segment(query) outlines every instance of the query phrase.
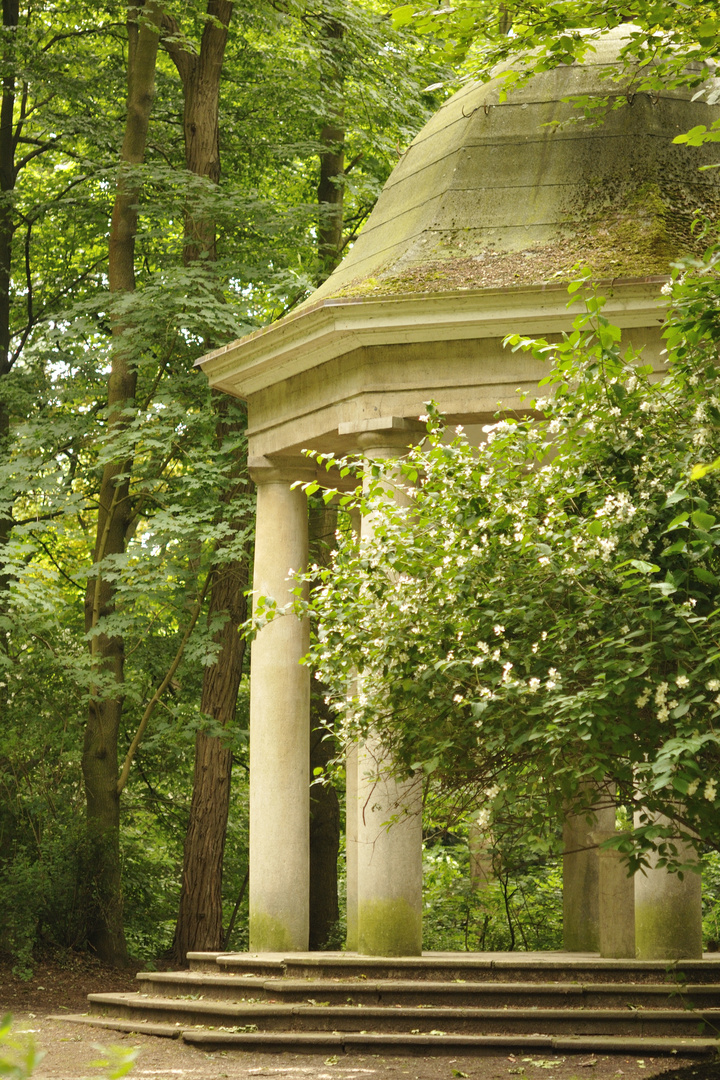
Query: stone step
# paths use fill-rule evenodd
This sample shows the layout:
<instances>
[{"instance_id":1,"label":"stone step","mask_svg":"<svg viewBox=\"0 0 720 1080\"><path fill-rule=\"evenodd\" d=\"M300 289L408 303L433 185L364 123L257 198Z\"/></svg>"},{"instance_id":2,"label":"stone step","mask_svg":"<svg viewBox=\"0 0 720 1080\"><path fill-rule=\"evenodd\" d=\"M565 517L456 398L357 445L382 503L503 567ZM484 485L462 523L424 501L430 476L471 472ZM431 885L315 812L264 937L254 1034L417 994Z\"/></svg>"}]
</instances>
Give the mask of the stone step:
<instances>
[{"instance_id":1,"label":"stone step","mask_svg":"<svg viewBox=\"0 0 720 1080\"><path fill-rule=\"evenodd\" d=\"M100 1017L87 1014L50 1014L45 1019L69 1023L87 1025L100 1028L128 1033L142 1033L146 1035L177 1039L182 1035L181 1026L161 1023L153 1023L146 1018L142 1019L123 1019L115 1017L109 1018Z\"/></svg>"},{"instance_id":2,"label":"stone step","mask_svg":"<svg viewBox=\"0 0 720 1080\"><path fill-rule=\"evenodd\" d=\"M93 1016L65 1014L51 1019L103 1027L126 1032L180 1036L189 1044L208 1049L231 1049L260 1052L351 1053L386 1053L396 1055L436 1055L467 1054L492 1055L511 1050L519 1053L541 1050L547 1053L571 1053L711 1056L717 1052L717 1040L699 1037L655 1037L518 1035L434 1035L358 1033L345 1033L322 1031L287 1032L237 1032L152 1024L142 1020L102 1019Z\"/></svg>"},{"instance_id":3,"label":"stone step","mask_svg":"<svg viewBox=\"0 0 720 1080\"><path fill-rule=\"evenodd\" d=\"M700 1034L720 1033L720 1010L646 1009L433 1008L331 1006L319 1002L300 1005L263 1003L244 1004L225 1001L154 998L140 994L89 994L93 1014L111 1014L128 1019L146 1019L166 1024L217 1026L292 1031L312 1029L328 1031L433 1034L504 1034L508 1033L537 1034L694 1036Z\"/></svg>"},{"instance_id":4,"label":"stone step","mask_svg":"<svg viewBox=\"0 0 720 1080\"><path fill-rule=\"evenodd\" d=\"M386 980L331 981L320 980L266 979L246 974L224 975L193 971L189 972L138 972L138 992L152 996L177 997L193 995L220 1000L270 999L289 1002L325 1001L329 1004L407 1005L511 1007L534 1006L540 1007L657 1008L720 1008L720 985L690 984L678 988L672 984L547 982L481 983Z\"/></svg>"},{"instance_id":5,"label":"stone step","mask_svg":"<svg viewBox=\"0 0 720 1080\"><path fill-rule=\"evenodd\" d=\"M207 1048L231 1048L256 1051L335 1052L403 1055L442 1056L460 1053L464 1054L495 1055L508 1050L519 1052L541 1049L546 1052L565 1053L674 1055L711 1057L717 1052L717 1040L704 1038L662 1038L644 1039L609 1036L583 1037L460 1035L428 1036L424 1035L340 1034L313 1032L285 1036L262 1033L235 1035L231 1033L196 1031L183 1031L183 1041Z\"/></svg>"},{"instance_id":6,"label":"stone step","mask_svg":"<svg viewBox=\"0 0 720 1080\"><path fill-rule=\"evenodd\" d=\"M267 975L284 973L287 977L321 979L404 979L438 981L521 981L606 982L610 981L692 983L720 983L720 954L707 954L702 960L662 961L618 960L601 958L594 954L542 953L482 954L425 954L421 957L369 957L348 953L251 954L247 953L190 953L188 959L192 970L220 970L227 973Z\"/></svg>"},{"instance_id":7,"label":"stone step","mask_svg":"<svg viewBox=\"0 0 720 1080\"><path fill-rule=\"evenodd\" d=\"M284 954L231 954L205 951L207 952L190 952L186 954L189 968L192 971L217 973L218 969L225 970L219 963L221 959L231 960L233 973L240 974L253 974L269 976L285 974Z\"/></svg>"}]
</instances>

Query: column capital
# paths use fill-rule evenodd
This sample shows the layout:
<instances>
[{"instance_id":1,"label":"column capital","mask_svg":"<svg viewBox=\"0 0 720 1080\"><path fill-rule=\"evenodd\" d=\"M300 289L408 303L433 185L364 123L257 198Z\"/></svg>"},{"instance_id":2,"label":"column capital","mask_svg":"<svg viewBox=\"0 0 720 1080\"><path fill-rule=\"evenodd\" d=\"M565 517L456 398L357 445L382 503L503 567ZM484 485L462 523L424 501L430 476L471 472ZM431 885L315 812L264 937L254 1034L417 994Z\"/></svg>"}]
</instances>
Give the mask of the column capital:
<instances>
[{"instance_id":1,"label":"column capital","mask_svg":"<svg viewBox=\"0 0 720 1080\"><path fill-rule=\"evenodd\" d=\"M316 466L311 460L303 456L290 455L274 457L258 456L248 458L248 470L252 479L257 486L266 483L282 483L291 484L299 481L305 483L312 481L317 475Z\"/></svg>"},{"instance_id":2,"label":"column capital","mask_svg":"<svg viewBox=\"0 0 720 1080\"><path fill-rule=\"evenodd\" d=\"M376 451L381 456L400 456L411 443L419 442L426 433L426 425L417 419L394 416L374 417L340 424L338 428L338 434L354 436L360 449L372 456L372 451Z\"/></svg>"}]
</instances>

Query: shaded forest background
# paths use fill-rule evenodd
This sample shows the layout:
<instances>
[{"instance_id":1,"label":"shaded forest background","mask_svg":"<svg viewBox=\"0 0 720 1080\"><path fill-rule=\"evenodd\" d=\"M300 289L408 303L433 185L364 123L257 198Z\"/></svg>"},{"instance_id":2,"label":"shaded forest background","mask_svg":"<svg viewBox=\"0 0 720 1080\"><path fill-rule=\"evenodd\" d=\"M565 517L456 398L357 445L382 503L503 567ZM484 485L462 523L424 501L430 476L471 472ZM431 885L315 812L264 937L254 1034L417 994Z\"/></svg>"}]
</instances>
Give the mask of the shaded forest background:
<instances>
[{"instance_id":1,"label":"shaded forest background","mask_svg":"<svg viewBox=\"0 0 720 1080\"><path fill-rule=\"evenodd\" d=\"M111 964L199 948L243 947L247 856L247 660L242 633L253 544L253 494L245 469L245 415L241 403L214 397L192 363L205 352L282 316L326 276L361 227L394 163L437 104L443 51L411 31L395 31L385 8L375 3L242 2L38 3L3 0L0 183L0 908L3 912L0 947L14 957L17 972L30 971L35 948L89 949ZM323 797L330 878L316 902L316 940L326 939L338 917L336 859L341 807L332 792Z\"/></svg>"}]
</instances>

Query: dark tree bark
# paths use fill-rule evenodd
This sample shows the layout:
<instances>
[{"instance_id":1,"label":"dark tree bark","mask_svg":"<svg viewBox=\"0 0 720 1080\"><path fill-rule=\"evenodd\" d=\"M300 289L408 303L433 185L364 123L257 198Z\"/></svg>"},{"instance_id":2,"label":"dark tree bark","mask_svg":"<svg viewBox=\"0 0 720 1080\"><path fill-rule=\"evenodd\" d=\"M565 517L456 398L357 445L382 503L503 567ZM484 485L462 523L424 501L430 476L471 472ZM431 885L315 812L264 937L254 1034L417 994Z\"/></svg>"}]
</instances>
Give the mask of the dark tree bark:
<instances>
[{"instance_id":1,"label":"dark tree bark","mask_svg":"<svg viewBox=\"0 0 720 1080\"><path fill-rule=\"evenodd\" d=\"M320 155L320 174L317 192L320 214L318 233L318 251L322 264L321 279L329 275L339 261L342 250L344 185L345 166L343 145L345 136L342 101L342 55L345 31L343 24L335 18L322 18L324 64L323 81L325 98L328 103L327 118L320 132L320 140L324 147Z\"/></svg>"},{"instance_id":2,"label":"dark tree bark","mask_svg":"<svg viewBox=\"0 0 720 1080\"><path fill-rule=\"evenodd\" d=\"M122 899L119 845L118 734L123 704L124 650L122 637L96 633L91 639L91 653L97 677L110 678L114 688L110 694L98 685L92 693L85 735L82 765L86 797L90 879L88 941L100 959L120 967L128 963L122 916ZM128 95L126 124L121 154L121 168L112 215L109 249L109 287L112 295L132 292L135 287L134 263L139 194L134 180L123 174L123 165L137 166L144 160L154 88L160 17L156 3L149 0L140 11L136 2L128 6ZM104 467L100 487L94 558L96 566L109 554L123 554L132 511L129 490L130 460L112 461ZM108 432L119 432L127 422L123 410L135 400L136 369L128 339L129 323L115 317L112 322L113 347L108 390ZM99 572L89 581L85 601L86 630L91 631L114 610L114 588Z\"/></svg>"},{"instance_id":3,"label":"dark tree bark","mask_svg":"<svg viewBox=\"0 0 720 1080\"><path fill-rule=\"evenodd\" d=\"M188 951L209 951L223 949L224 939L222 916L222 875L230 790L232 755L227 740L199 731L196 741L193 793L185 842L180 902L172 953L177 964L185 964ZM207 19L199 52L192 53L176 45L177 25L167 17L164 24L173 36L165 44L180 74L184 89L184 125L186 168L194 174L218 184L220 176L219 119L219 83L232 8L229 0L208 0ZM206 669L204 673L201 710L224 727L233 723L243 666L245 642L238 630L247 617L245 591L248 587L249 551L246 558L229 562L218 560L212 571L210 618L224 612L226 620L216 639L222 644L216 663ZM189 207L185 222L185 260L187 265L199 259L213 261L216 256L216 229L212 214ZM249 491L245 457L238 452L233 469L233 484L224 499L231 501L240 490ZM216 431L219 443L234 430L226 420L227 402L218 394L218 420ZM245 528L245 521L234 521L233 528Z\"/></svg>"},{"instance_id":4,"label":"dark tree bark","mask_svg":"<svg viewBox=\"0 0 720 1080\"><path fill-rule=\"evenodd\" d=\"M337 867L340 831L340 807L336 790L330 783L313 784L311 789L310 810L310 913L309 950L320 950L332 943L332 936L339 919L338 886L338 871ZM319 687L312 700L310 755L311 776L316 768L326 769L337 750L336 742L329 733L326 726L330 718L322 697L322 687Z\"/></svg>"},{"instance_id":5,"label":"dark tree bark","mask_svg":"<svg viewBox=\"0 0 720 1080\"><path fill-rule=\"evenodd\" d=\"M201 731L196 735L193 792L185 842L180 904L173 946L173 955L176 963L185 963L187 952L220 950L223 946L222 874L231 782L232 751L227 741ZM223 612L226 620L214 638L221 646L216 662L205 670L200 710L225 727L234 720L238 693L243 667L245 640L238 630L247 617L248 564L246 560L217 563L211 572L213 576L209 618ZM218 422L217 429L219 439L232 432L232 426ZM240 467L238 481L241 490L248 489L244 468ZM237 487L229 496L237 494Z\"/></svg>"},{"instance_id":6,"label":"dark tree bark","mask_svg":"<svg viewBox=\"0 0 720 1080\"><path fill-rule=\"evenodd\" d=\"M14 128L15 99L16 95L15 79L11 71L2 80L2 101L0 105L0 381L7 375L11 368L10 345L11 341L10 304L12 246L14 231L11 196L15 186L17 174L15 164L16 134ZM14 49L13 36L17 30L19 17L19 0L3 0L3 36L6 43L4 57L5 62L10 66ZM0 454L5 454L10 425L9 414L4 395L0 394ZM12 526L12 516L4 505L0 504L0 550L8 540ZM0 592L7 588L7 577L0 573Z\"/></svg>"},{"instance_id":7,"label":"dark tree bark","mask_svg":"<svg viewBox=\"0 0 720 1080\"><path fill-rule=\"evenodd\" d=\"M226 739L200 731L196 736L193 790L188 827L185 840L180 903L173 945L173 960L184 965L188 951L210 951L223 949L222 875L231 783L232 751ZM200 709L224 727L234 722L238 691L242 675L246 639L238 632L247 617L248 558L226 562L217 562L213 568L209 619L223 612L226 621L214 637L221 647L216 662L205 670ZM250 487L244 460L238 459L235 466L235 483L225 496L227 502ZM220 416L216 429L219 442L238 428L223 419L226 402L219 402ZM247 523L243 521L234 521L233 528L241 530Z\"/></svg>"},{"instance_id":8,"label":"dark tree bark","mask_svg":"<svg viewBox=\"0 0 720 1080\"><path fill-rule=\"evenodd\" d=\"M340 833L340 808L336 790L330 783L315 784L311 788L310 811L310 920L309 949L318 950L327 946L339 918L337 865ZM331 732L330 713L324 702L325 688L314 678L311 702L310 770L312 776L318 767L324 771L338 750ZM313 501L310 508L309 531L311 560L319 565L327 565L337 526L337 509Z\"/></svg>"}]
</instances>

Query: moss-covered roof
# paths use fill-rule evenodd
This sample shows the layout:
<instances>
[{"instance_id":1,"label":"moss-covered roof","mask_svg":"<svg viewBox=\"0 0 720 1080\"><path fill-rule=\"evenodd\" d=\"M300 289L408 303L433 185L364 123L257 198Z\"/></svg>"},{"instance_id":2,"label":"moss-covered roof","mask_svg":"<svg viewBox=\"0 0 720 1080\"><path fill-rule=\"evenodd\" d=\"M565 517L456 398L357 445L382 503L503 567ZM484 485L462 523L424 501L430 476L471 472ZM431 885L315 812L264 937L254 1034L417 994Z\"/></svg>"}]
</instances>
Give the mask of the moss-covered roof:
<instances>
[{"instance_id":1,"label":"moss-covered roof","mask_svg":"<svg viewBox=\"0 0 720 1080\"><path fill-rule=\"evenodd\" d=\"M645 94L626 94L624 86L601 77L618 52L623 28L601 38L590 61L538 75L500 104L500 80L470 84L447 101L415 139L389 179L371 217L349 255L305 304L332 297L350 297L534 284L570 277L576 264L589 265L597 277L644 277L668 273L670 261L693 247L690 225L695 210L717 217L720 206L719 170L698 171L700 165L718 161L718 147L690 148L673 144L674 136L700 123L710 124L720 111L675 89L654 99ZM573 94L609 95L615 105L599 125L577 122L577 110L562 100Z\"/></svg>"}]
</instances>

